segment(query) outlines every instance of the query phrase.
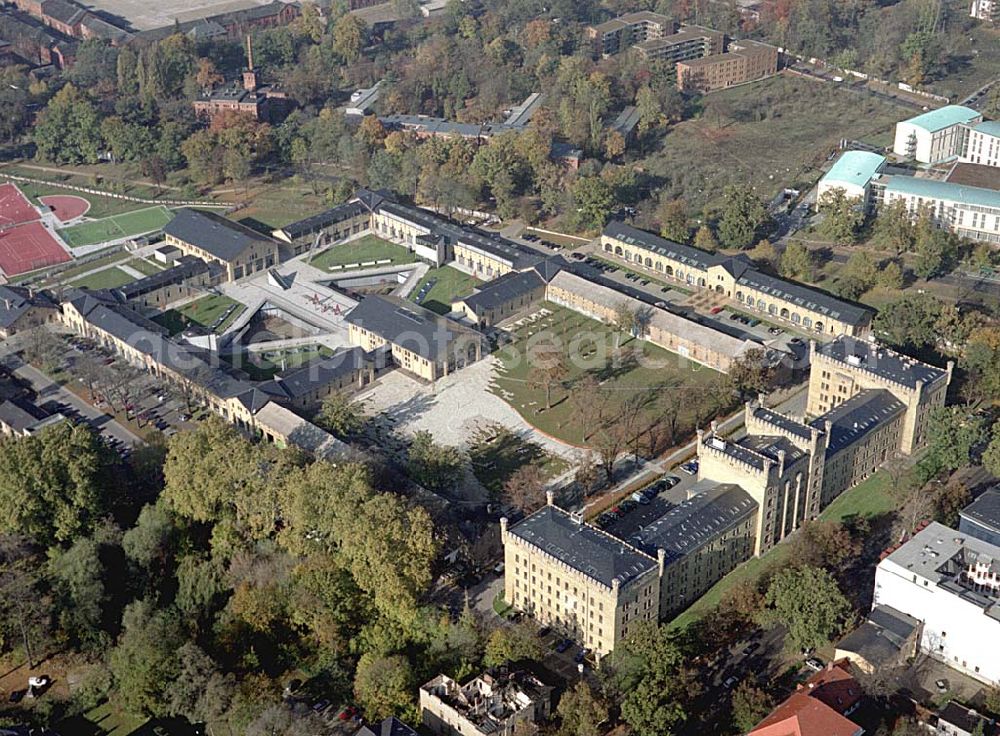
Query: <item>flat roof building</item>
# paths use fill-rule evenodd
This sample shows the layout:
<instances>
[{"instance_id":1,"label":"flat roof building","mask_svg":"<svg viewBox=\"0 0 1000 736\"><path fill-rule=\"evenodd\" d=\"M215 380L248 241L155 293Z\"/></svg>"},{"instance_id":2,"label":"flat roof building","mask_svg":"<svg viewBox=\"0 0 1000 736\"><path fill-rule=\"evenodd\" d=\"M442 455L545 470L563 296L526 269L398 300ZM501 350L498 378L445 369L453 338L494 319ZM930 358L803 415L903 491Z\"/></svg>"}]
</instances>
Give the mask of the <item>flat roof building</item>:
<instances>
[{"instance_id":1,"label":"flat roof building","mask_svg":"<svg viewBox=\"0 0 1000 736\"><path fill-rule=\"evenodd\" d=\"M749 40L730 43L728 52L677 62L676 70L678 88L683 91L693 91L708 92L765 78L777 74L778 60L778 48L771 45Z\"/></svg>"},{"instance_id":2,"label":"flat roof building","mask_svg":"<svg viewBox=\"0 0 1000 736\"><path fill-rule=\"evenodd\" d=\"M858 200L867 212L872 203L872 182L884 169L887 160L884 156L866 151L844 151L831 168L821 179L818 186L818 207L822 209L825 194L836 189L841 190L846 198Z\"/></svg>"},{"instance_id":3,"label":"flat roof building","mask_svg":"<svg viewBox=\"0 0 1000 736\"><path fill-rule=\"evenodd\" d=\"M923 626L920 642L921 651L974 678L995 685L1000 683L1000 657L996 657L996 646L984 646L984 642L1000 642L1000 548L936 522L932 522L884 556L876 569L873 605L888 605L921 621Z\"/></svg>"},{"instance_id":4,"label":"flat roof building","mask_svg":"<svg viewBox=\"0 0 1000 736\"><path fill-rule=\"evenodd\" d=\"M941 108L927 112L896 124L893 151L896 155L911 159L921 163L938 163L959 155L963 138L962 126L982 121L982 115L977 111L970 108L957 105L947 105Z\"/></svg>"}]
</instances>

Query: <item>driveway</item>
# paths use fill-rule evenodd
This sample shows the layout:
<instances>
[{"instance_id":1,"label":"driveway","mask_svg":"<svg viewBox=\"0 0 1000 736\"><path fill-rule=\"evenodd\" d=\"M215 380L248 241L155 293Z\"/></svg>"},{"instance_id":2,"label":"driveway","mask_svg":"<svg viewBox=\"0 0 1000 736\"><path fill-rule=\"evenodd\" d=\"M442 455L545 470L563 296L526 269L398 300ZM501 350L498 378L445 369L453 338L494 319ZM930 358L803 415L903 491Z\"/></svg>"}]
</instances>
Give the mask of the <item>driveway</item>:
<instances>
[{"instance_id":1,"label":"driveway","mask_svg":"<svg viewBox=\"0 0 1000 736\"><path fill-rule=\"evenodd\" d=\"M403 435L411 435L421 430L430 431L438 443L465 448L472 433L477 427L496 422L508 428L527 441L537 443L553 454L574 462L582 454L579 449L544 435L533 428L508 404L489 390L498 364L493 356L488 357L429 385L398 370L386 374L369 389L358 396L369 414L380 416Z\"/></svg>"}]
</instances>

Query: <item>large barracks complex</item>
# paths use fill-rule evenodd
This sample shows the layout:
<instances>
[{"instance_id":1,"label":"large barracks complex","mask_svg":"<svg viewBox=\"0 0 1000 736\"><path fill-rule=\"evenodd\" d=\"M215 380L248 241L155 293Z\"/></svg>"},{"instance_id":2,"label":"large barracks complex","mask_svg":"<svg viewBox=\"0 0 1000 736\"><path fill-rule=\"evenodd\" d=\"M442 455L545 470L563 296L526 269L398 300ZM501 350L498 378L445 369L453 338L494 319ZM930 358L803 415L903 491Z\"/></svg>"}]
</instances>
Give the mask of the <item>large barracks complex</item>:
<instances>
[{"instance_id":1,"label":"large barracks complex","mask_svg":"<svg viewBox=\"0 0 1000 736\"><path fill-rule=\"evenodd\" d=\"M715 431L698 432L698 480L684 501L625 538L604 531L552 503L516 524L501 520L505 557L505 600L543 622L561 629L600 656L614 650L638 622L661 620L681 611L740 563L768 551L848 488L860 483L894 454L910 455L925 442L928 411L943 404L952 373L914 360L866 341L843 335L824 345L811 342L812 363L806 417L786 416L751 402L745 406L746 437L734 440Z\"/></svg>"}]
</instances>

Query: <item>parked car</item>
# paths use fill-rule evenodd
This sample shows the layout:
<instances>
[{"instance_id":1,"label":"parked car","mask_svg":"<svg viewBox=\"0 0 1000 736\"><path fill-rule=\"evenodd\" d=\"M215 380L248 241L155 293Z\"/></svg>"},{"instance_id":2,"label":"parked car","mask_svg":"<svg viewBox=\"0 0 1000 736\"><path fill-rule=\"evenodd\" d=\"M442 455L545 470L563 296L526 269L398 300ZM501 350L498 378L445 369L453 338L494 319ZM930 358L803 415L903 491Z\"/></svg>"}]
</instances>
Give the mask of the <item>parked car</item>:
<instances>
[{"instance_id":1,"label":"parked car","mask_svg":"<svg viewBox=\"0 0 1000 736\"><path fill-rule=\"evenodd\" d=\"M631 499L637 503L643 505L647 505L651 503L651 500L641 491L637 491L632 494Z\"/></svg>"},{"instance_id":2,"label":"parked car","mask_svg":"<svg viewBox=\"0 0 1000 736\"><path fill-rule=\"evenodd\" d=\"M637 502L630 499L628 499L620 504L621 512L626 513L630 512L638 506Z\"/></svg>"},{"instance_id":3,"label":"parked car","mask_svg":"<svg viewBox=\"0 0 1000 736\"><path fill-rule=\"evenodd\" d=\"M710 313L714 315L719 313L725 308L722 306L714 306L710 311Z\"/></svg>"},{"instance_id":4,"label":"parked car","mask_svg":"<svg viewBox=\"0 0 1000 736\"><path fill-rule=\"evenodd\" d=\"M357 717L359 713L358 709L355 706L349 705L343 708L338 714L338 720L347 721Z\"/></svg>"},{"instance_id":5,"label":"parked car","mask_svg":"<svg viewBox=\"0 0 1000 736\"><path fill-rule=\"evenodd\" d=\"M727 689L733 689L738 682L739 682L739 678L735 676L729 676L723 683L723 687Z\"/></svg>"},{"instance_id":6,"label":"parked car","mask_svg":"<svg viewBox=\"0 0 1000 736\"><path fill-rule=\"evenodd\" d=\"M811 657L805 660L805 665L810 669L814 671L819 671L823 669L824 665L822 661L815 657Z\"/></svg>"},{"instance_id":7,"label":"parked car","mask_svg":"<svg viewBox=\"0 0 1000 736\"><path fill-rule=\"evenodd\" d=\"M692 475L696 474L698 470L699 466L697 459L683 464L680 467L681 470L687 474Z\"/></svg>"},{"instance_id":8,"label":"parked car","mask_svg":"<svg viewBox=\"0 0 1000 736\"><path fill-rule=\"evenodd\" d=\"M743 656L748 656L760 648L760 642L751 642L742 650Z\"/></svg>"},{"instance_id":9,"label":"parked car","mask_svg":"<svg viewBox=\"0 0 1000 736\"><path fill-rule=\"evenodd\" d=\"M665 488L669 490L677 485L681 480L678 476L672 475L668 475L661 481L665 484Z\"/></svg>"},{"instance_id":10,"label":"parked car","mask_svg":"<svg viewBox=\"0 0 1000 736\"><path fill-rule=\"evenodd\" d=\"M935 686L939 693L946 693L949 689L949 684L948 680L942 678L935 681Z\"/></svg>"},{"instance_id":11,"label":"parked car","mask_svg":"<svg viewBox=\"0 0 1000 736\"><path fill-rule=\"evenodd\" d=\"M784 331L780 328L776 327L770 327L768 330L769 334L776 336L782 334L783 332Z\"/></svg>"},{"instance_id":12,"label":"parked car","mask_svg":"<svg viewBox=\"0 0 1000 736\"><path fill-rule=\"evenodd\" d=\"M330 706L330 701L326 699L323 699L318 701L311 706L313 711L317 713L320 713Z\"/></svg>"},{"instance_id":13,"label":"parked car","mask_svg":"<svg viewBox=\"0 0 1000 736\"><path fill-rule=\"evenodd\" d=\"M585 658L589 654L590 650L586 648L581 648L579 652L574 656L574 660L577 664L584 662Z\"/></svg>"},{"instance_id":14,"label":"parked car","mask_svg":"<svg viewBox=\"0 0 1000 736\"><path fill-rule=\"evenodd\" d=\"M537 634L538 638L543 638L551 632L551 627L545 626L538 630Z\"/></svg>"}]
</instances>

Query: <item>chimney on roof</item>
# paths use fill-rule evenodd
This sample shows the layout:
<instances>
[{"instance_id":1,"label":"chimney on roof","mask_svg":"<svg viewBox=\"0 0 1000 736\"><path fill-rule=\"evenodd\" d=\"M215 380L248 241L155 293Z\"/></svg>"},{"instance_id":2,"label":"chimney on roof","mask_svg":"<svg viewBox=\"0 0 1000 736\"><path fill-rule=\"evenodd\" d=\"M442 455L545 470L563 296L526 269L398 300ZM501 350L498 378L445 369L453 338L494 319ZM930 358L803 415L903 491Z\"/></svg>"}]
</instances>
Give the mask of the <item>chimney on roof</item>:
<instances>
[{"instance_id":1,"label":"chimney on roof","mask_svg":"<svg viewBox=\"0 0 1000 736\"><path fill-rule=\"evenodd\" d=\"M786 451L780 448L777 453L778 457L779 467L779 476L784 475Z\"/></svg>"},{"instance_id":2,"label":"chimney on roof","mask_svg":"<svg viewBox=\"0 0 1000 736\"><path fill-rule=\"evenodd\" d=\"M554 490L546 490L546 501L548 506L554 506Z\"/></svg>"}]
</instances>

